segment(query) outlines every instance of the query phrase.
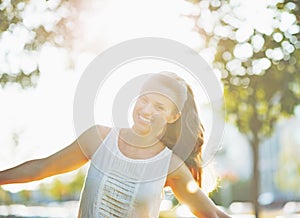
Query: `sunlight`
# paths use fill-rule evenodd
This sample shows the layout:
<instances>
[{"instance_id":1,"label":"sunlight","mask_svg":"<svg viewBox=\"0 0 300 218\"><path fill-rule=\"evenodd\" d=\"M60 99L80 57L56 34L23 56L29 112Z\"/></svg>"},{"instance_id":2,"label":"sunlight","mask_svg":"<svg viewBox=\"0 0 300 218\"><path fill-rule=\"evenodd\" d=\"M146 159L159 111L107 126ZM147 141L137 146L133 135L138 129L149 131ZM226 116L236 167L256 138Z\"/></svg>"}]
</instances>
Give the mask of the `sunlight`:
<instances>
[{"instance_id":1,"label":"sunlight","mask_svg":"<svg viewBox=\"0 0 300 218\"><path fill-rule=\"evenodd\" d=\"M197 191L199 187L197 183L193 180L192 180L190 181L189 181L187 185L187 189L190 193L194 193L197 192Z\"/></svg>"},{"instance_id":2,"label":"sunlight","mask_svg":"<svg viewBox=\"0 0 300 218\"><path fill-rule=\"evenodd\" d=\"M3 145L0 157L4 160L0 164L1 169L14 166L29 159L45 157L55 152L69 143L74 139L72 113L72 106L73 94L76 86L77 78L70 72L66 70L66 58L65 53L61 50L45 46L39 56L39 66L42 72L43 72L39 78L38 86L34 89L21 90L15 86L8 86L4 89L0 89L0 96L2 103L2 112L0 115L1 120L0 129L2 134L0 140L0 144ZM10 185L3 186L4 189L16 192L25 189L32 190L38 188L39 182ZM18 138L18 142L14 142L11 134L16 134Z\"/></svg>"},{"instance_id":3,"label":"sunlight","mask_svg":"<svg viewBox=\"0 0 300 218\"><path fill-rule=\"evenodd\" d=\"M242 60L245 59L252 57L253 53L253 49L251 45L248 43L244 43L236 45L235 49L234 47L234 52L233 52L235 57L242 59Z\"/></svg>"},{"instance_id":4,"label":"sunlight","mask_svg":"<svg viewBox=\"0 0 300 218\"><path fill-rule=\"evenodd\" d=\"M239 28L245 28L248 30L245 32L249 32L252 27L262 33L269 35L270 35L273 30L273 26L272 25L274 21L273 18L274 13L273 9L267 7L270 5L270 1L266 0L259 0L245 1L239 0L235 2L239 5L235 10L235 14L239 17L240 17L241 21L239 24ZM247 27L244 26L250 26L251 28Z\"/></svg>"},{"instance_id":5,"label":"sunlight","mask_svg":"<svg viewBox=\"0 0 300 218\"><path fill-rule=\"evenodd\" d=\"M123 41L139 37L151 37L151 36L168 38L176 40L190 46L198 46L203 41L199 35L192 32L193 21L182 16L189 5L189 3L179 0L169 0L161 1L157 0L146 2L136 0L122 1L112 0L114 1L93 1L90 7L83 8L78 18L75 31L78 37L75 42L76 47L83 50L97 51Z\"/></svg>"},{"instance_id":6,"label":"sunlight","mask_svg":"<svg viewBox=\"0 0 300 218\"><path fill-rule=\"evenodd\" d=\"M163 199L160 205L160 211L167 211L171 209L172 209L173 205L172 201L167 199Z\"/></svg>"},{"instance_id":7,"label":"sunlight","mask_svg":"<svg viewBox=\"0 0 300 218\"><path fill-rule=\"evenodd\" d=\"M189 217L190 218L195 217L191 212L189 208L187 207L189 206L183 205L179 206L176 210L176 215L179 217L183 217L181 218L185 217Z\"/></svg>"}]
</instances>

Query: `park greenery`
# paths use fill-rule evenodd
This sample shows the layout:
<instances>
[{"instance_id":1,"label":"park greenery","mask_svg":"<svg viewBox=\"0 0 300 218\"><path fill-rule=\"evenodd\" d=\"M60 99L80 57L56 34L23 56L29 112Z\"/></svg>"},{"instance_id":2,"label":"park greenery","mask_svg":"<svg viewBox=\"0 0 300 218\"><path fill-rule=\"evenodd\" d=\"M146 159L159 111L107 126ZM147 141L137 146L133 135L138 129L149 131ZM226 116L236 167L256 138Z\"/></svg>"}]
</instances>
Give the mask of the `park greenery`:
<instances>
[{"instance_id":1,"label":"park greenery","mask_svg":"<svg viewBox=\"0 0 300 218\"><path fill-rule=\"evenodd\" d=\"M0 84L2 88L9 84L19 84L22 88L26 88L36 86L40 71L37 61L40 49L45 44L50 43L56 46L61 47L70 48L71 44L72 27L74 26L73 19L74 15L76 12L75 6L68 1L43 1L42 5L39 1L27 0L5 0L0 2L0 63Z\"/></svg>"}]
</instances>

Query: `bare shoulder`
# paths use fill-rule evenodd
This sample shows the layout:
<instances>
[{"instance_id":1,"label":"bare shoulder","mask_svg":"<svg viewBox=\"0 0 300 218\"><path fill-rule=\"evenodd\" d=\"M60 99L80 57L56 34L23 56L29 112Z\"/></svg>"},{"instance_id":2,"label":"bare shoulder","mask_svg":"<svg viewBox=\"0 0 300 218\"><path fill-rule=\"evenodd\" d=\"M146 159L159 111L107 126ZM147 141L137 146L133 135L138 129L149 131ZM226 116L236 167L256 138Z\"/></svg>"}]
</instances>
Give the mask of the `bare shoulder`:
<instances>
[{"instance_id":1,"label":"bare shoulder","mask_svg":"<svg viewBox=\"0 0 300 218\"><path fill-rule=\"evenodd\" d=\"M91 159L93 155L102 143L103 141L106 137L111 129L111 128L106 126L100 125L94 125L81 134L77 139L77 143L78 143L81 149L85 156L89 159Z\"/></svg>"},{"instance_id":2,"label":"bare shoulder","mask_svg":"<svg viewBox=\"0 0 300 218\"><path fill-rule=\"evenodd\" d=\"M103 141L106 137L110 131L111 129L111 127L109 127L101 125L95 125L95 127L97 131L99 134L100 139Z\"/></svg>"}]
</instances>

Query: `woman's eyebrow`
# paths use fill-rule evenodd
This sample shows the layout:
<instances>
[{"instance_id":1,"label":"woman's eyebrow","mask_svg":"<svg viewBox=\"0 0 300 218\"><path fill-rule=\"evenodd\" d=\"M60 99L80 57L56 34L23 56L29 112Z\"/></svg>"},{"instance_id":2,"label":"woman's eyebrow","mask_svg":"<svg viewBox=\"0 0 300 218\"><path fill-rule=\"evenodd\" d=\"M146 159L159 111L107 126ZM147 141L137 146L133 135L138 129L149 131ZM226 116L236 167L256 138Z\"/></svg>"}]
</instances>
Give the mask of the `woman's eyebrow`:
<instances>
[{"instance_id":1,"label":"woman's eyebrow","mask_svg":"<svg viewBox=\"0 0 300 218\"><path fill-rule=\"evenodd\" d=\"M160 106L165 106L165 104L158 101L155 101L155 105Z\"/></svg>"}]
</instances>

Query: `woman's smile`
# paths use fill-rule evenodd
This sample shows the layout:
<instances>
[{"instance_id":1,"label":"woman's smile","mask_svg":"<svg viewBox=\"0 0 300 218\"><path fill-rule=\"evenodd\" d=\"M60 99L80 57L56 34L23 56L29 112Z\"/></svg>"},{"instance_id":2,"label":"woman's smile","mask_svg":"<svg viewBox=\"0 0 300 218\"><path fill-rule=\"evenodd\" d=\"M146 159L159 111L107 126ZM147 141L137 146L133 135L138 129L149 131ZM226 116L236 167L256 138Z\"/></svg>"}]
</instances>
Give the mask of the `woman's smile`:
<instances>
[{"instance_id":1,"label":"woman's smile","mask_svg":"<svg viewBox=\"0 0 300 218\"><path fill-rule=\"evenodd\" d=\"M139 120L146 124L150 125L152 120L153 119L147 118L144 116L140 114L138 116Z\"/></svg>"}]
</instances>

